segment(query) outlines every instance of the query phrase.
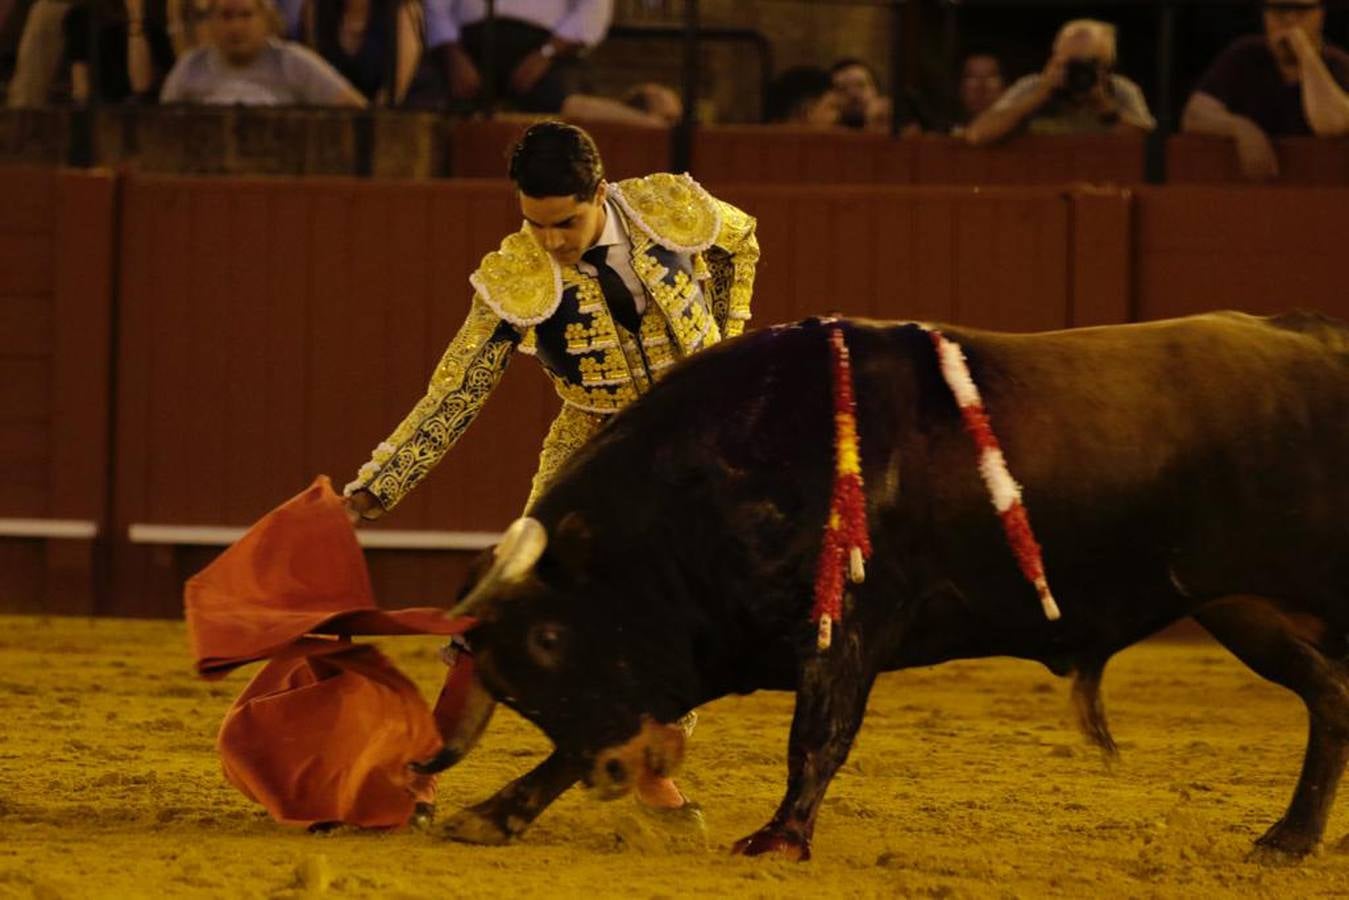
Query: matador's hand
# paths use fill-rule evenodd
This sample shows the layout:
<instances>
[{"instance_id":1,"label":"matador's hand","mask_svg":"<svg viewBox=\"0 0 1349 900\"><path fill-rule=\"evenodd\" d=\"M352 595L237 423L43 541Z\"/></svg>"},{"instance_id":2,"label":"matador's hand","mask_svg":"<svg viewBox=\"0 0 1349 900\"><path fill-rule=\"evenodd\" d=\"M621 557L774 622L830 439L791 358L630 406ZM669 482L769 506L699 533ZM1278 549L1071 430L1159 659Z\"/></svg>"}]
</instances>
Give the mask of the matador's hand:
<instances>
[{"instance_id":1,"label":"matador's hand","mask_svg":"<svg viewBox=\"0 0 1349 900\"><path fill-rule=\"evenodd\" d=\"M368 491L360 490L342 499L347 515L353 526L357 525L364 519L374 520L383 514L383 508L376 497Z\"/></svg>"}]
</instances>

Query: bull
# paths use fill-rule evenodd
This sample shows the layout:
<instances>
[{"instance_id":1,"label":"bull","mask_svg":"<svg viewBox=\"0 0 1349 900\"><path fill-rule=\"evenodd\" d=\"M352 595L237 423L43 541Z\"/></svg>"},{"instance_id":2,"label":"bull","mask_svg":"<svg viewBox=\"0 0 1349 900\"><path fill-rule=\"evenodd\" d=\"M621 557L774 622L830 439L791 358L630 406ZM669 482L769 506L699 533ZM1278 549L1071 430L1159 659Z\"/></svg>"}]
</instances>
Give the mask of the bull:
<instances>
[{"instance_id":1,"label":"bull","mask_svg":"<svg viewBox=\"0 0 1349 900\"><path fill-rule=\"evenodd\" d=\"M1310 729L1303 768L1287 812L1257 840L1258 852L1301 857L1318 845L1349 750L1349 349L1349 327L1308 313L1269 318L1217 313L1159 322L1017 335L948 327L943 332L961 345L1032 519L1062 618L1048 620L1019 569L978 472L976 454L927 332L913 324L814 320L753 333L690 359L603 429L564 469L530 514L510 528L490 566L456 608L481 620L472 635L482 687L548 733L556 748L537 768L449 822L450 837L497 844L519 833L558 795L579 780L615 797L645 772L664 773L677 764L682 746L667 724L715 697L764 689L796 691L785 798L767 825L735 844L736 852L807 858L822 796L849 751L877 673L962 658L1008 656L1038 661L1058 675L1075 675L1073 696L1085 733L1109 754L1115 750L1100 701L1100 680L1110 656L1188 615L1258 674L1295 692L1308 707ZM811 616L812 587L829 505L834 450L827 327L842 327L851 353L866 508L874 552L864 581L851 587L828 649L820 649Z\"/></svg>"}]
</instances>

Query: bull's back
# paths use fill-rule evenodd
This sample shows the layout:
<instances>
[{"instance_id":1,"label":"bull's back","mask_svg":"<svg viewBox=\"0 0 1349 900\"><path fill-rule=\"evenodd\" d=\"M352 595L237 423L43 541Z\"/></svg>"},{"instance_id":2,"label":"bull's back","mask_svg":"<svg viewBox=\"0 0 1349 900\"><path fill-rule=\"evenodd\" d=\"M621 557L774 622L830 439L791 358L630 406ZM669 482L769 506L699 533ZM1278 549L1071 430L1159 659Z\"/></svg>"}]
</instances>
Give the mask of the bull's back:
<instances>
[{"instance_id":1,"label":"bull's back","mask_svg":"<svg viewBox=\"0 0 1349 900\"><path fill-rule=\"evenodd\" d=\"M965 348L1013 473L1024 485L1028 506L1049 555L1078 547L1083 572L1097 561L1110 578L1151 578L1154 585L1178 584L1194 594L1235 591L1306 596L1349 584L1349 534L1341 524L1349 514L1349 481L1342 463L1349 451L1349 362L1342 325L1315 317L1256 318L1232 312L1159 322L1029 335L953 331Z\"/></svg>"},{"instance_id":2,"label":"bull's back","mask_svg":"<svg viewBox=\"0 0 1349 900\"><path fill-rule=\"evenodd\" d=\"M1029 335L950 331L963 346L994 423L1004 437L1004 448L1020 475L1031 482L1075 476L1113 483L1151 483L1168 472L1206 458L1221 457L1249 475L1268 465L1325 462L1348 449L1345 413L1349 406L1349 356L1315 332L1287 329L1266 319L1223 313L1128 326L1113 326Z\"/></svg>"}]
</instances>

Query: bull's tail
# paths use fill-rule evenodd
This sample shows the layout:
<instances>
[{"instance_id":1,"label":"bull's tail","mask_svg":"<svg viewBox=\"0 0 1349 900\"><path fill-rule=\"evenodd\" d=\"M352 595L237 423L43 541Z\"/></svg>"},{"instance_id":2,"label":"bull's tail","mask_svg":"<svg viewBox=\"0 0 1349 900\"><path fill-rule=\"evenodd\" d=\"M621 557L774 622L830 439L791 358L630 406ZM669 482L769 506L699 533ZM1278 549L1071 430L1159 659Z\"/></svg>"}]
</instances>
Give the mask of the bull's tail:
<instances>
[{"instance_id":1,"label":"bull's tail","mask_svg":"<svg viewBox=\"0 0 1349 900\"><path fill-rule=\"evenodd\" d=\"M1101 749L1107 761L1112 761L1118 757L1118 748L1110 732L1099 690L1107 658L1082 659L1076 666L1072 697L1077 714L1079 726L1087 738Z\"/></svg>"}]
</instances>

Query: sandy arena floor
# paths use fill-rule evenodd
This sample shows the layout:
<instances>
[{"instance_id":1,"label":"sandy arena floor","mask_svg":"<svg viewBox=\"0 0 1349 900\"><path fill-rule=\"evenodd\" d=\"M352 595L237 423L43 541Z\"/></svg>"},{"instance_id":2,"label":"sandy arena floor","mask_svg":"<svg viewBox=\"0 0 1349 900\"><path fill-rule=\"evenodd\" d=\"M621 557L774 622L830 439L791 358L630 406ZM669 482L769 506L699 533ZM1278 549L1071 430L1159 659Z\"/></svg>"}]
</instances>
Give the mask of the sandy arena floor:
<instances>
[{"instance_id":1,"label":"sandy arena floor","mask_svg":"<svg viewBox=\"0 0 1349 900\"><path fill-rule=\"evenodd\" d=\"M1304 714L1296 698L1259 680L1214 645L1152 643L1122 654L1107 672L1105 697L1123 757L1111 772L1074 729L1065 683L1029 663L999 660L959 663L883 677L854 752L822 808L811 864L730 857L725 847L767 820L780 798L791 696L776 693L723 700L704 709L682 783L708 810L709 844L657 832L628 799L604 805L573 790L549 810L518 844L503 848L461 847L421 833L310 835L276 825L229 786L220 775L212 741L221 716L256 666L209 685L192 677L182 623L0 617L0 897L339 897L722 896L1232 896L1299 897L1349 894L1349 854L1335 849L1347 819L1333 816L1325 852L1295 867L1270 867L1244 861L1252 840L1280 815L1291 794L1304 742ZM478 752L442 780L442 808L480 799L542 757L547 742L508 712L498 715ZM441 674L433 639L400 638L381 644L429 693Z\"/></svg>"}]
</instances>

